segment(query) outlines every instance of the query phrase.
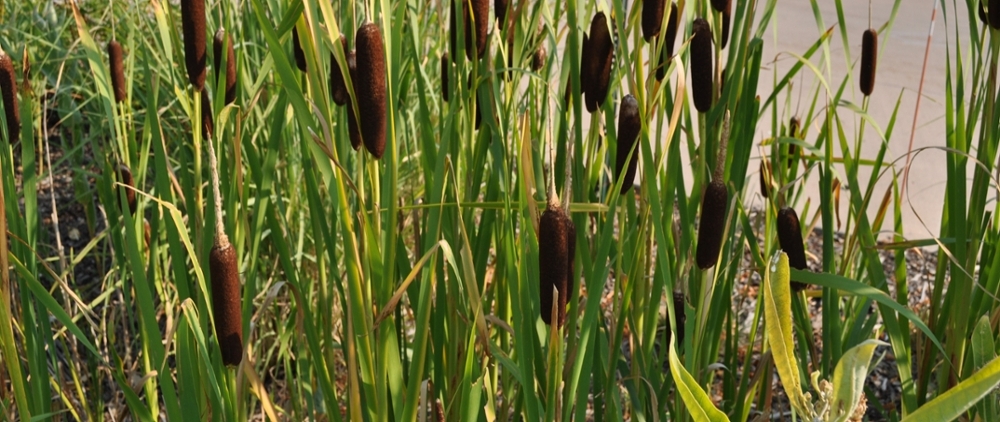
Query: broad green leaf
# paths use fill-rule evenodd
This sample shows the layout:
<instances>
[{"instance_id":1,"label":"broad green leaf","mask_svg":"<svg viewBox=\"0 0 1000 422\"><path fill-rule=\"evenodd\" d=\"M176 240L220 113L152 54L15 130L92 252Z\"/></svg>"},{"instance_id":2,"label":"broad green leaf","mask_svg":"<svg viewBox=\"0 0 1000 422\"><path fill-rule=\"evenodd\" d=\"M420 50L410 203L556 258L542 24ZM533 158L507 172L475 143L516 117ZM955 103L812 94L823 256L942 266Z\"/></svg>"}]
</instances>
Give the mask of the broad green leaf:
<instances>
[{"instance_id":1,"label":"broad green leaf","mask_svg":"<svg viewBox=\"0 0 1000 422\"><path fill-rule=\"evenodd\" d=\"M995 389L1000 382L1000 358L994 358L988 364L961 383L937 397L904 418L901 422L936 421L948 421L956 419L974 405L986 395Z\"/></svg>"},{"instance_id":2,"label":"broad green leaf","mask_svg":"<svg viewBox=\"0 0 1000 422\"><path fill-rule=\"evenodd\" d=\"M974 330L972 337L972 357L976 369L981 368L991 360L996 358L995 345L990 320L988 315L983 315L978 322ZM994 392L977 404L977 409L981 417L988 422L994 422L1000 419L1000 409L998 409L997 394Z\"/></svg>"},{"instance_id":3,"label":"broad green leaf","mask_svg":"<svg viewBox=\"0 0 1000 422\"><path fill-rule=\"evenodd\" d=\"M804 417L811 416L811 407L807 402L801 388L800 375L798 365L794 355L789 267L787 254L779 251L772 259L764 279L764 288L765 328L767 340L770 347L777 371L785 390L797 412Z\"/></svg>"},{"instance_id":4,"label":"broad green leaf","mask_svg":"<svg viewBox=\"0 0 1000 422\"><path fill-rule=\"evenodd\" d=\"M682 399L693 420L697 422L712 421L729 421L728 417L718 409L698 383L686 370L679 360L675 350L676 337L671 338L669 353L669 363L672 376Z\"/></svg>"},{"instance_id":5,"label":"broad green leaf","mask_svg":"<svg viewBox=\"0 0 1000 422\"><path fill-rule=\"evenodd\" d=\"M847 420L853 413L863 393L864 385L868 372L873 353L878 346L886 345L888 344L874 339L869 339L847 351L838 362L833 375L833 382L834 394L831 411L832 420L839 422Z\"/></svg>"}]
</instances>

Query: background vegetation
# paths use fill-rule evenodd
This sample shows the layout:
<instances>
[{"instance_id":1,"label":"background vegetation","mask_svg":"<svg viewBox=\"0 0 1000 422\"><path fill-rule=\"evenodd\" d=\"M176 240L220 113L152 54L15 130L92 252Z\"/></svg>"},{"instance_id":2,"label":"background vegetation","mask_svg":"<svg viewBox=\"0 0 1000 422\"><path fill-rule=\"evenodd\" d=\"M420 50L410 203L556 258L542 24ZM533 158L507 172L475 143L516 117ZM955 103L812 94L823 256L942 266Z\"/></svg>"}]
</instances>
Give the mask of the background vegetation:
<instances>
[{"instance_id":1,"label":"background vegetation","mask_svg":"<svg viewBox=\"0 0 1000 422\"><path fill-rule=\"evenodd\" d=\"M680 33L662 83L652 76L666 42L641 38L641 2L512 1L503 26L490 13L488 49L482 60L465 60L461 18L451 28L449 1L207 0L208 36L223 27L233 38L238 77L236 103L225 106L211 56L206 103L187 81L179 6L163 0L62 2L27 0L0 4L0 48L15 61L21 113L20 142L1 134L0 247L0 352L3 362L0 410L8 419L144 420L541 420L738 420L784 418L847 420L864 393L872 420L998 420L1000 265L995 171L1000 113L996 108L1000 33L978 20L979 0L940 0L939 10L949 38L946 91L947 160L943 223L934 239L902 239L901 159L885 155L897 122L870 119L856 79L859 51L844 47L844 58L830 55L831 39L856 47L862 34L847 33L840 0L837 22L823 22L817 0L810 0L821 33L785 73L762 71L764 34L781 33L772 20L778 1L733 1L728 44L721 49L722 16L705 1L679 1ZM387 147L381 161L350 147L346 109L330 102L329 65L346 67L340 33L352 50L356 28L370 20L383 31L387 75ZM576 226L574 277L565 326L555 330L540 320L538 216L557 193ZM214 331L208 258L218 217L237 251L242 288L243 360L237 367L224 365ZM579 91L582 38L596 11L605 11L616 39L609 97L598 112L588 113ZM694 263L704 187L718 169L729 192L721 257L713 269L702 271ZM693 19L704 16L714 28L715 102L706 114L690 105L689 38ZM642 127L634 153L641 163L634 189L621 196L616 182L617 104L627 92L638 98ZM789 269L776 240L775 216L784 205L796 208L809 243L821 245L813 272ZM924 313L909 310L906 250L925 245L939 248L933 294ZM890 363L900 383L898 402L880 402L864 379L873 355ZM126 102L115 103L104 45L115 38L125 49ZM806 91L798 132L789 131L791 82L805 72L822 81ZM761 159L772 174L772 192L762 209L748 207L748 186L757 184ZM133 173L140 211L123 214L120 163ZM216 213L207 156L210 141L218 158L222 216ZM881 42L891 37L896 9L911 5L895 0L892 16L872 17ZM449 69L450 102L443 101L440 55L459 58ZM309 72L298 71L292 50L292 29L296 28ZM819 185L820 203L801 200L806 185ZM749 287L752 306L734 302L734 289ZM835 76L824 70L841 59L852 72ZM789 292L789 278L813 284L805 293ZM875 156L860 156L862 142L882 145ZM215 124L210 137L196 129L210 116ZM533 69L534 54L542 47L548 59ZM874 235L884 229L898 234L884 243ZM843 236L813 227L831 228L843 220ZM874 189L879 179L893 181L887 191ZM846 215L835 213L839 200L848 204ZM727 125L729 148L719 149ZM886 254L896 265L884 270Z\"/></svg>"}]
</instances>

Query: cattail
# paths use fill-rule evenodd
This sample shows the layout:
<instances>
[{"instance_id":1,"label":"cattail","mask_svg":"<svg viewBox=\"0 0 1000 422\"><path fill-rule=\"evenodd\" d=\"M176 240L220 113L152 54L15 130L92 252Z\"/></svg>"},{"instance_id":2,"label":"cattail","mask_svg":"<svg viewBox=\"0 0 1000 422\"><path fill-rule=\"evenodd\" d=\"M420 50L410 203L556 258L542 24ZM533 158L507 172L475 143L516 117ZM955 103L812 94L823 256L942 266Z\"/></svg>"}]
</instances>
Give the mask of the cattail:
<instances>
[{"instance_id":1,"label":"cattail","mask_svg":"<svg viewBox=\"0 0 1000 422\"><path fill-rule=\"evenodd\" d=\"M238 366L242 358L242 335L241 288L239 278L236 251L234 247L226 240L224 244L216 243L210 251L210 270L212 289L212 298L216 332L224 365Z\"/></svg>"},{"instance_id":2,"label":"cattail","mask_svg":"<svg viewBox=\"0 0 1000 422\"><path fill-rule=\"evenodd\" d=\"M760 163L759 176L759 180L761 195L765 198L769 198L769 194L771 187L771 178L765 158L764 160L763 157Z\"/></svg>"},{"instance_id":3,"label":"cattail","mask_svg":"<svg viewBox=\"0 0 1000 422\"><path fill-rule=\"evenodd\" d=\"M236 93L236 61L231 37L221 27L214 36L213 51L216 62L216 71L217 79L222 70L223 52L223 45L225 45L226 64L225 71L225 104L230 104L235 101Z\"/></svg>"},{"instance_id":4,"label":"cattail","mask_svg":"<svg viewBox=\"0 0 1000 422\"><path fill-rule=\"evenodd\" d=\"M381 158L385 150L386 138L386 124L386 71L382 36L379 29L374 23L369 22L364 24L358 29L356 37L356 55L357 77L355 84L355 88L360 116L364 116L361 122L361 135L367 150L377 159Z\"/></svg>"},{"instance_id":5,"label":"cattail","mask_svg":"<svg viewBox=\"0 0 1000 422\"><path fill-rule=\"evenodd\" d=\"M201 106L202 128L202 135L203 139L211 139L214 132L214 126L212 104L205 90L201 90Z\"/></svg>"},{"instance_id":6,"label":"cattail","mask_svg":"<svg viewBox=\"0 0 1000 422\"><path fill-rule=\"evenodd\" d=\"M306 61L305 54L301 46L300 39L297 30L297 28L293 27L293 46L294 58L297 66L299 70L303 72L307 72L307 65Z\"/></svg>"},{"instance_id":7,"label":"cattail","mask_svg":"<svg viewBox=\"0 0 1000 422\"><path fill-rule=\"evenodd\" d=\"M112 84L115 101L119 103L126 101L126 88L123 64L123 51L121 45L116 41L112 40L107 45L107 51L109 56L111 80Z\"/></svg>"},{"instance_id":8,"label":"cattail","mask_svg":"<svg viewBox=\"0 0 1000 422\"><path fill-rule=\"evenodd\" d=\"M544 67L547 59L547 51L544 45L540 45L533 55L532 60L532 71L538 72Z\"/></svg>"},{"instance_id":9,"label":"cattail","mask_svg":"<svg viewBox=\"0 0 1000 422\"><path fill-rule=\"evenodd\" d=\"M505 20L508 7L509 3L509 0L494 0L494 10L496 17L498 23L500 28L505 28L506 19Z\"/></svg>"},{"instance_id":10,"label":"cattail","mask_svg":"<svg viewBox=\"0 0 1000 422\"><path fill-rule=\"evenodd\" d=\"M570 289L573 285L573 252L575 252L575 228L573 223L562 208L557 205L550 203L542 214L539 224L539 259L541 312L542 320L547 324L552 325L551 316L551 308L553 304L552 289L556 288L558 292L557 303L558 308L557 327L561 327L565 321L565 309L569 296Z\"/></svg>"},{"instance_id":11,"label":"cattail","mask_svg":"<svg viewBox=\"0 0 1000 422\"><path fill-rule=\"evenodd\" d=\"M990 25L993 29L1000 29L1000 0L990 0L988 14Z\"/></svg>"},{"instance_id":12,"label":"cattail","mask_svg":"<svg viewBox=\"0 0 1000 422\"><path fill-rule=\"evenodd\" d=\"M590 74L589 64L591 60L590 57L591 54L589 37L585 32L583 36L581 55L580 76L580 93L581 97L585 96L589 86L591 77Z\"/></svg>"},{"instance_id":13,"label":"cattail","mask_svg":"<svg viewBox=\"0 0 1000 422\"><path fill-rule=\"evenodd\" d=\"M718 12L723 12L727 4L730 0L711 0L712 7Z\"/></svg>"},{"instance_id":14,"label":"cattail","mask_svg":"<svg viewBox=\"0 0 1000 422\"><path fill-rule=\"evenodd\" d=\"M862 93L866 96L870 96L874 86L875 82L877 59L877 49L878 43L876 30L869 29L864 32L863 38L861 67L860 86ZM1000 12L998 12L997 20L1000 20ZM991 11L991 21L994 14ZM996 1L1000 4L1000 0Z\"/></svg>"},{"instance_id":15,"label":"cattail","mask_svg":"<svg viewBox=\"0 0 1000 422\"><path fill-rule=\"evenodd\" d=\"M729 34L730 30L731 18L732 0L725 0L725 4L723 10L721 11L722 17L722 29L721 48L725 49L728 43Z\"/></svg>"},{"instance_id":16,"label":"cattail","mask_svg":"<svg viewBox=\"0 0 1000 422\"><path fill-rule=\"evenodd\" d=\"M190 83L199 91L203 89L206 76L206 20L204 0L181 0L182 23L184 39L186 66Z\"/></svg>"},{"instance_id":17,"label":"cattail","mask_svg":"<svg viewBox=\"0 0 1000 422\"><path fill-rule=\"evenodd\" d=\"M586 94L587 110L592 113L602 106L608 92L613 55L613 41L609 32L607 18L603 12L598 12L592 20L590 30L589 49L591 49L588 60L584 65L588 67L588 86L584 90Z\"/></svg>"},{"instance_id":18,"label":"cattail","mask_svg":"<svg viewBox=\"0 0 1000 422\"><path fill-rule=\"evenodd\" d=\"M16 79L12 59L7 55L0 52L0 91L2 91L2 97L5 111L6 123L8 131L8 140L11 145L18 143L20 131L20 123L18 106L16 94Z\"/></svg>"},{"instance_id":19,"label":"cattail","mask_svg":"<svg viewBox=\"0 0 1000 422\"><path fill-rule=\"evenodd\" d=\"M984 0L980 0L978 3L978 16L980 20L983 24L989 24L989 20L985 9L983 3Z\"/></svg>"},{"instance_id":20,"label":"cattail","mask_svg":"<svg viewBox=\"0 0 1000 422\"><path fill-rule=\"evenodd\" d=\"M354 105L348 101L347 105L348 113L348 128L352 148L357 151L363 143L359 123L354 110ZM347 52L346 58L348 63L349 72L356 94L358 85L356 61L356 54L354 50Z\"/></svg>"},{"instance_id":21,"label":"cattail","mask_svg":"<svg viewBox=\"0 0 1000 422\"><path fill-rule=\"evenodd\" d=\"M341 106L347 103L350 99L344 76L334 54L331 51L330 60L330 81L329 81L331 93L334 103ZM345 58L348 51L347 42L345 37L342 33L340 38L342 49L345 54Z\"/></svg>"},{"instance_id":22,"label":"cattail","mask_svg":"<svg viewBox=\"0 0 1000 422\"><path fill-rule=\"evenodd\" d=\"M134 215L137 209L137 200L133 175L128 167L121 163L118 168L120 183L124 185L123 189L125 194L127 203L121 205L127 205L129 211L131 215ZM124 207L121 207L122 212L124 212Z\"/></svg>"},{"instance_id":23,"label":"cattail","mask_svg":"<svg viewBox=\"0 0 1000 422\"><path fill-rule=\"evenodd\" d=\"M618 124L618 137L615 175L623 177L620 192L621 196L626 194L633 185L640 151L637 147L630 159L626 162L627 157L635 144L641 129L641 123L637 99L633 95L629 94L622 99ZM622 169L626 169L623 176Z\"/></svg>"},{"instance_id":24,"label":"cattail","mask_svg":"<svg viewBox=\"0 0 1000 422\"><path fill-rule=\"evenodd\" d=\"M679 345L683 342L685 335L686 312L685 309L685 296L683 292L675 291L673 294L673 301L677 335L677 344ZM669 343L671 336L668 330L667 337L667 342Z\"/></svg>"},{"instance_id":25,"label":"cattail","mask_svg":"<svg viewBox=\"0 0 1000 422\"><path fill-rule=\"evenodd\" d=\"M698 241L696 255L698 267L704 270L712 267L717 263L723 240L724 229L728 199L728 193L725 184L720 180L716 179L709 183L705 189L702 201L702 212L698 232Z\"/></svg>"},{"instance_id":26,"label":"cattail","mask_svg":"<svg viewBox=\"0 0 1000 422\"><path fill-rule=\"evenodd\" d=\"M707 21L701 17L693 21L693 37L690 48L690 61L692 94L697 111L703 113L708 112L712 105L713 98L713 81L714 73L713 64L712 31Z\"/></svg>"},{"instance_id":27,"label":"cattail","mask_svg":"<svg viewBox=\"0 0 1000 422\"><path fill-rule=\"evenodd\" d=\"M793 116L790 120L788 130L788 137L799 139L799 133L800 122L798 117ZM788 153L787 164L790 168L794 162L797 155L797 144L788 144Z\"/></svg>"},{"instance_id":28,"label":"cattail","mask_svg":"<svg viewBox=\"0 0 1000 422\"><path fill-rule=\"evenodd\" d=\"M660 82L665 77L669 60L673 57L674 49L674 45L678 29L679 21L679 14L676 3L672 3L664 40L664 45L661 51L660 62L656 71L656 77Z\"/></svg>"},{"instance_id":29,"label":"cattail","mask_svg":"<svg viewBox=\"0 0 1000 422\"><path fill-rule=\"evenodd\" d=\"M147 249L147 253L148 255L151 238L151 227L148 219L144 219L143 223L144 225L143 229L145 246Z\"/></svg>"},{"instance_id":30,"label":"cattail","mask_svg":"<svg viewBox=\"0 0 1000 422\"><path fill-rule=\"evenodd\" d=\"M642 19L641 23L643 36L647 41L651 38L657 36L659 33L665 7L665 0L643 0Z\"/></svg>"},{"instance_id":31,"label":"cattail","mask_svg":"<svg viewBox=\"0 0 1000 422\"><path fill-rule=\"evenodd\" d=\"M789 266L801 270L805 270L807 266L803 239L799 219L795 210L789 207L784 207L778 212L777 223L777 228L779 244L780 248L787 254L789 262ZM800 291L808 286L800 281L792 280L791 285L793 291Z\"/></svg>"},{"instance_id":32,"label":"cattail","mask_svg":"<svg viewBox=\"0 0 1000 422\"><path fill-rule=\"evenodd\" d=\"M471 10L467 10L465 14L465 41L466 55L469 60L474 60L482 57L487 45L487 39L489 7L489 0L463 0L462 2L466 9L469 5L465 1L471 2ZM475 32L475 38L473 41L473 29Z\"/></svg>"},{"instance_id":33,"label":"cattail","mask_svg":"<svg viewBox=\"0 0 1000 422\"><path fill-rule=\"evenodd\" d=\"M456 33L458 31L456 17L458 10L456 6L456 3L462 0L449 0L449 34L450 50L452 53L456 52L458 47ZM450 57L453 63L456 63L460 55L451 53Z\"/></svg>"},{"instance_id":34,"label":"cattail","mask_svg":"<svg viewBox=\"0 0 1000 422\"><path fill-rule=\"evenodd\" d=\"M441 87L443 100L446 102L449 100L449 72L450 68L449 59L449 52L444 52L441 57Z\"/></svg>"}]
</instances>

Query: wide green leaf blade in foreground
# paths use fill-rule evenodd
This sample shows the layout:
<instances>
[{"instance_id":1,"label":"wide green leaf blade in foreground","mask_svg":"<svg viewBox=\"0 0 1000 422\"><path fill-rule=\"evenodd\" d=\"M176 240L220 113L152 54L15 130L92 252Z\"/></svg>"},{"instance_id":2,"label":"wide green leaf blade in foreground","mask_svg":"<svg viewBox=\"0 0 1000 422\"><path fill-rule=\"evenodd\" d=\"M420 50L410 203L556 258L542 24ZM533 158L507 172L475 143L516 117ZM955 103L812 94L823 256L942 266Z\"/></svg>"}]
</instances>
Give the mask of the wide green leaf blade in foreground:
<instances>
[{"instance_id":1,"label":"wide green leaf blade in foreground","mask_svg":"<svg viewBox=\"0 0 1000 422\"><path fill-rule=\"evenodd\" d=\"M799 369L794 354L789 266L787 254L779 251L771 260L764 279L765 332L779 377L790 400L796 411L803 417L809 417L811 413L811 407L807 402L802 392Z\"/></svg>"},{"instance_id":2,"label":"wide green leaf blade in foreground","mask_svg":"<svg viewBox=\"0 0 1000 422\"><path fill-rule=\"evenodd\" d=\"M693 420L697 422L712 421L729 421L728 417L718 409L714 405L710 398L680 362L675 351L676 336L672 336L670 341L669 358L669 363L672 376L682 399Z\"/></svg>"},{"instance_id":3,"label":"wide green leaf blade in foreground","mask_svg":"<svg viewBox=\"0 0 1000 422\"><path fill-rule=\"evenodd\" d=\"M932 421L947 421L955 419L978 402L987 394L991 392L1000 382L1000 358L995 358L980 370L956 386L927 403L903 419L902 422Z\"/></svg>"},{"instance_id":4,"label":"wide green leaf blade in foreground","mask_svg":"<svg viewBox=\"0 0 1000 422\"><path fill-rule=\"evenodd\" d=\"M852 348L845 353L838 362L834 371L833 378L834 397L833 398L831 420L839 422L844 421L853 414L862 394L872 356L876 348L888 344L874 339L869 339Z\"/></svg>"}]
</instances>

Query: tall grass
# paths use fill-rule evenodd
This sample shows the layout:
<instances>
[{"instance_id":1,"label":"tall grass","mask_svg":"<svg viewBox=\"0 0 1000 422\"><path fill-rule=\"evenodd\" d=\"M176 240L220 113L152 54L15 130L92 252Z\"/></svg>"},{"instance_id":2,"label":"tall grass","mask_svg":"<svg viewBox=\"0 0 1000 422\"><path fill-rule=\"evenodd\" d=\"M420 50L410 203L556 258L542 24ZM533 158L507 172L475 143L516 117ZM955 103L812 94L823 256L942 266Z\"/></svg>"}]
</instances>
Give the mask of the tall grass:
<instances>
[{"instance_id":1,"label":"tall grass","mask_svg":"<svg viewBox=\"0 0 1000 422\"><path fill-rule=\"evenodd\" d=\"M656 3L660 27L646 20L640 2L510 2L499 25L487 1L389 2L249 0L205 2L201 41L225 27L210 57L190 59L180 7L170 2L26 1L0 7L0 48L12 59L21 125L0 139L0 266L0 354L6 383L0 387L0 412L10 419L144 420L425 420L439 411L446 420L738 420L778 418L846 419L864 395L870 415L892 420L997 419L1000 364L996 331L1000 289L995 168L1000 120L996 105L999 33L977 21L978 0L939 4L949 39L946 72L947 181L940 232L931 239L903 239L902 157L888 155L901 101L886 122L871 117L868 97L856 91L862 33L847 33L843 2L836 0L837 22L823 22L819 1L810 0L818 32L809 50L789 52L796 62L767 81L764 35L776 32L777 1L705 2ZM909 309L905 251L918 246L936 246L938 269L928 311ZM865 378L874 356L885 359L901 380L900 403L880 403ZM801 259L776 252L796 234L821 240L819 272L803 271ZM557 231L574 231L554 255L539 223L550 201L563 204ZM112 39L121 44L125 96L119 102L104 47ZM606 88L603 67L591 63L594 32L608 31L612 53ZM897 0L890 16L872 16L881 54L892 47ZM216 232L227 236L238 273L214 269ZM789 115L792 82L806 75L816 80L797 116ZM759 208L750 192L757 168L769 169L770 192ZM72 222L83 243L66 249L55 221ZM39 100L49 91L60 118L52 134ZM66 190L66 203L46 204L56 188ZM701 245L712 246L712 265L701 265ZM819 201L804 199L806 185L819 185ZM894 254L896 269L887 276L881 256ZM799 234L778 226L794 214ZM864 143L879 144L875 156L861 156ZM59 173L72 175L67 186L51 186ZM843 227L843 246L835 248L834 227ZM830 70L839 61L852 71L839 75ZM130 184L119 177L119 165L131 170ZM754 305L740 309L738 288ZM880 88L870 95L908 96ZM348 118L360 117L353 137ZM838 37L845 55L832 54ZM627 97L627 121L618 124Z\"/></svg>"}]
</instances>

